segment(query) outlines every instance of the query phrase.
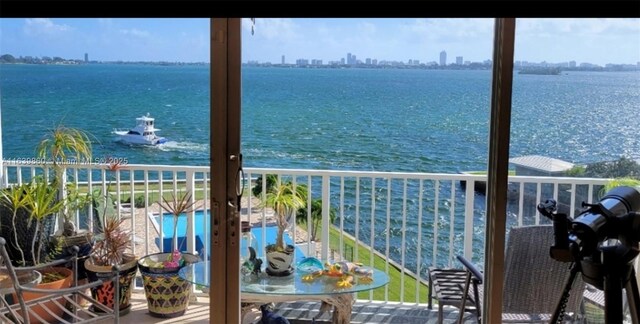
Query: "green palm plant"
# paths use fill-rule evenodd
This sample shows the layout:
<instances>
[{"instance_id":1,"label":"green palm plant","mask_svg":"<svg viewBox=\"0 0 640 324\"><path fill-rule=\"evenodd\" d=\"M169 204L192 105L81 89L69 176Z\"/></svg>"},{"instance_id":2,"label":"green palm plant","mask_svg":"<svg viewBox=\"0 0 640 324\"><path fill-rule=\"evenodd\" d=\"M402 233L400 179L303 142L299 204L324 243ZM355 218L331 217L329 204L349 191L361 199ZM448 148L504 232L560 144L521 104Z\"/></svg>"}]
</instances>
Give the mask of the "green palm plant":
<instances>
[{"instance_id":1,"label":"green palm plant","mask_svg":"<svg viewBox=\"0 0 640 324\"><path fill-rule=\"evenodd\" d=\"M286 182L275 186L272 190L267 192L263 205L273 208L276 217L276 221L278 228L275 246L276 250L283 251L286 249L283 236L285 231L289 226L291 221L291 217L295 217L296 212L301 208L305 206L304 194L302 192L301 185L294 189L294 185L290 182Z\"/></svg>"},{"instance_id":2,"label":"green palm plant","mask_svg":"<svg viewBox=\"0 0 640 324\"><path fill-rule=\"evenodd\" d=\"M56 169L68 161L68 158L72 157L77 161L91 161L92 151L91 141L87 133L79 129L67 127L59 125L47 132L36 148L36 156L41 159L46 159L51 161ZM56 180L60 180L61 174L57 174Z\"/></svg>"},{"instance_id":3,"label":"green palm plant","mask_svg":"<svg viewBox=\"0 0 640 324\"><path fill-rule=\"evenodd\" d=\"M605 186L601 189L599 193L601 197L603 196L612 189L616 187L623 186L633 187L640 188L640 180L635 178L628 177L624 177L622 178L618 178L611 180L605 184Z\"/></svg>"}]
</instances>

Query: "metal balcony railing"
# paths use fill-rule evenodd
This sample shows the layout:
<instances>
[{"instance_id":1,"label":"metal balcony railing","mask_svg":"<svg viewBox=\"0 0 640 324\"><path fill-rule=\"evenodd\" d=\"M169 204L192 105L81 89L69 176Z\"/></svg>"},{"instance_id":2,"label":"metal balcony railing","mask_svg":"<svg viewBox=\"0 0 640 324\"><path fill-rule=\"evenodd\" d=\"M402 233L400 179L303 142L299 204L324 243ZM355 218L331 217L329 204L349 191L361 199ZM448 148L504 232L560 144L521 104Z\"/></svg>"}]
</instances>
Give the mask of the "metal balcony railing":
<instances>
[{"instance_id":1,"label":"metal balcony railing","mask_svg":"<svg viewBox=\"0 0 640 324\"><path fill-rule=\"evenodd\" d=\"M384 297L369 295L368 300L396 301L407 304L418 304L423 296L418 285L407 285L404 278L412 278L422 283L426 282L428 266L456 266L455 257L458 253L479 264L484 262L485 197L482 191L487 177L482 175L286 169L245 168L242 220L249 220L264 230L272 222L273 211L260 205L268 184L267 175L275 175L278 181L292 181L296 186L303 185L308 188L306 221L297 227L303 231L291 230L291 238L306 255L316 256L321 259L342 259L362 262L370 266L378 266L387 271L394 267L401 272L399 291L385 290ZM97 192L101 198L107 192L116 199L115 215L128 218L135 244L133 253L140 256L164 249L164 240L167 236L163 213L156 205L162 201L162 195L178 194L188 191L193 193L193 200L198 202L198 208L207 216L210 194L210 175L208 166L124 165L116 167L104 164L78 165L66 165L66 183L73 183L84 192ZM609 179L557 177L509 176L509 185L507 227L549 222L540 216L535 207L541 201L551 197L570 207L571 217L580 212L581 203L597 201L602 187ZM195 210L186 220L186 248L190 252L208 255L209 224L206 216L197 219ZM37 165L5 161L3 165L3 186L26 182L37 176L52 178L52 169ZM75 213L76 224L88 229L93 229L94 210L90 208L84 213ZM322 209L320 220L314 216L312 207L317 199ZM254 197L252 192L257 183L261 185L261 193ZM144 207L133 208L136 199L147 202ZM131 210L123 207L123 200L130 200ZM316 232L316 241L310 242L310 233ZM262 246L268 244L266 235L262 235ZM334 222L330 221L331 212L335 214ZM309 233L303 238L299 233Z\"/></svg>"}]
</instances>

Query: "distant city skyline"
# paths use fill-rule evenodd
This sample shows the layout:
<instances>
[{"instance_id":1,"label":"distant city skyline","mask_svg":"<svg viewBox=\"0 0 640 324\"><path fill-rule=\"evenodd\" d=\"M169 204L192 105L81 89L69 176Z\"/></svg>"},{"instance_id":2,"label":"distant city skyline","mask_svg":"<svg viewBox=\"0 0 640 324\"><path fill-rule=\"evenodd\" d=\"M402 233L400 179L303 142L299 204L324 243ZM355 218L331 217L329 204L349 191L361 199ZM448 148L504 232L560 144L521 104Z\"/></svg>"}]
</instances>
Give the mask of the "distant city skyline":
<instances>
[{"instance_id":1,"label":"distant city skyline","mask_svg":"<svg viewBox=\"0 0 640 324\"><path fill-rule=\"evenodd\" d=\"M386 18L368 19L297 19L278 18L274 19L257 19L251 35L251 22L243 22L243 61L279 62L278 58L285 54L288 64L295 64L297 59L317 59L326 62L338 60L342 58L348 59L347 53L355 54L363 62L368 58L380 60L406 62L411 59L417 59L423 62L440 62L440 52L446 51L448 64L458 56L464 56L464 61L481 62L492 59L494 19L390 19ZM640 60L640 19L620 19L548 18L544 19L517 19L516 28L515 61L536 62L586 62L603 66L609 63L618 64L637 64Z\"/></svg>"},{"instance_id":2,"label":"distant city skyline","mask_svg":"<svg viewBox=\"0 0 640 324\"><path fill-rule=\"evenodd\" d=\"M253 61L281 63L284 55L287 64L295 64L296 59L321 60L325 63L348 58L347 53L355 55L357 60L400 61L417 60L421 62L440 62L440 52L446 51L448 65L462 55L465 62L481 62L492 58L493 32L493 19L462 19L338 18L323 19L313 18L257 18L253 30L250 19L243 19L242 36L243 62ZM69 19L45 18L30 19L2 18L0 22L0 54L10 54L16 56L44 56L83 60L86 52L90 60L103 61L209 62L210 38L209 19L189 18L180 19L140 18L110 19L76 18ZM529 18L517 20L516 29L515 60L520 61L557 63L574 61L600 65L613 64L637 64L640 60L640 19Z\"/></svg>"}]
</instances>

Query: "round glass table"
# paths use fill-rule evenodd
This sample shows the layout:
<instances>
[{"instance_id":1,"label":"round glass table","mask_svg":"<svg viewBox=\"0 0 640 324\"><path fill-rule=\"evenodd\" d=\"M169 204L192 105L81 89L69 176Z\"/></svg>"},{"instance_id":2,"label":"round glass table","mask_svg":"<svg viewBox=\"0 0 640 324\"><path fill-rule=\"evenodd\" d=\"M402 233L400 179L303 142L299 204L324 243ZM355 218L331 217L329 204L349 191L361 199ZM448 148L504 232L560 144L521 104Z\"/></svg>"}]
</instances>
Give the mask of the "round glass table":
<instances>
[{"instance_id":1,"label":"round glass table","mask_svg":"<svg viewBox=\"0 0 640 324\"><path fill-rule=\"evenodd\" d=\"M309 274L301 271L296 271L291 275L284 277L270 276L263 272L257 275L247 275L242 277L240 286L242 302L259 305L267 303L302 300L319 300L323 302L318 316L333 307L333 323L349 323L354 295L357 292L366 291L382 287L390 281L386 273L377 269L372 269L371 282L356 275L353 276L353 284L349 287L338 287L339 277L321 276L309 281L302 280L302 276ZM197 285L209 287L209 276L210 270L208 262L200 262L183 267L179 273L182 278Z\"/></svg>"}]
</instances>

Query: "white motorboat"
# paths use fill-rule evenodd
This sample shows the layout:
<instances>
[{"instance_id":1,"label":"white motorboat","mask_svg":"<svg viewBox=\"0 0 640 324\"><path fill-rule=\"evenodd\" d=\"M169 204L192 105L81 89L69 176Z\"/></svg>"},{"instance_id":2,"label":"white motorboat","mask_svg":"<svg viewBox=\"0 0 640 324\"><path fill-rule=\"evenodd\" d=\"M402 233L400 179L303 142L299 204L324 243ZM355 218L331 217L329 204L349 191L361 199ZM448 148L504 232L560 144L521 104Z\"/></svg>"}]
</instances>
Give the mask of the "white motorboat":
<instances>
[{"instance_id":1,"label":"white motorboat","mask_svg":"<svg viewBox=\"0 0 640 324\"><path fill-rule=\"evenodd\" d=\"M128 130L116 129L112 132L118 136L118 140L126 144L147 145L156 145L166 143L167 139L163 137L159 137L154 133L160 130L154 127L154 118L150 117L149 113L146 114L148 115L136 118L136 126Z\"/></svg>"}]
</instances>

